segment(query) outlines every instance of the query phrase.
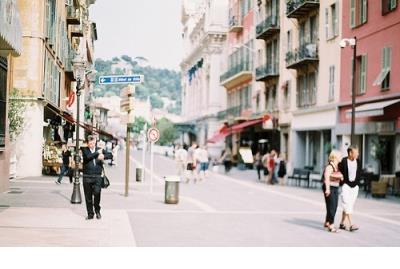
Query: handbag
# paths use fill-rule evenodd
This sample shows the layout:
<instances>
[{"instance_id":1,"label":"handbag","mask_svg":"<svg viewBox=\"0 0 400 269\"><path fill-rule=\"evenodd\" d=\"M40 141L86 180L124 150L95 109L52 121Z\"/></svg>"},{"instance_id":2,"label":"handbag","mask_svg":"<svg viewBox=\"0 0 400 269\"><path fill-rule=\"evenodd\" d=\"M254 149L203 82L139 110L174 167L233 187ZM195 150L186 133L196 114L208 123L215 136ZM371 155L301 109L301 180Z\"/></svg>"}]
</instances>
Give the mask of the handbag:
<instances>
[{"instance_id":1,"label":"handbag","mask_svg":"<svg viewBox=\"0 0 400 269\"><path fill-rule=\"evenodd\" d=\"M102 177L101 188L104 188L105 189L109 187L110 186L110 182L107 176L106 176L104 168L103 169L103 173Z\"/></svg>"}]
</instances>

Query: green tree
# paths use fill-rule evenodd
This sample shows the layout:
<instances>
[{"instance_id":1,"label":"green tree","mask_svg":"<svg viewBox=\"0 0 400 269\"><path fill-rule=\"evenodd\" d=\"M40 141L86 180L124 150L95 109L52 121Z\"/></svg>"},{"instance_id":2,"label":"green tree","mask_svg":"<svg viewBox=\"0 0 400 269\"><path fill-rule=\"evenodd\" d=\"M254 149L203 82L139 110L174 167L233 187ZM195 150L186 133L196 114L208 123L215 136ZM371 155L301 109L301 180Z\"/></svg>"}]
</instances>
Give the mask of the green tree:
<instances>
[{"instance_id":1,"label":"green tree","mask_svg":"<svg viewBox=\"0 0 400 269\"><path fill-rule=\"evenodd\" d=\"M166 145L172 143L177 139L179 135L178 132L174 126L172 122L165 118L163 118L158 121L156 125L160 132L160 138L157 144L164 145Z\"/></svg>"},{"instance_id":2,"label":"green tree","mask_svg":"<svg viewBox=\"0 0 400 269\"><path fill-rule=\"evenodd\" d=\"M160 96L154 94L150 96L150 101L152 108L163 108L164 104Z\"/></svg>"},{"instance_id":3,"label":"green tree","mask_svg":"<svg viewBox=\"0 0 400 269\"><path fill-rule=\"evenodd\" d=\"M134 122L132 127L131 132L138 134L140 134L140 131L144 130L144 124L145 126L146 122L149 127L149 123L146 120L146 119L140 116L141 117L135 117Z\"/></svg>"}]
</instances>

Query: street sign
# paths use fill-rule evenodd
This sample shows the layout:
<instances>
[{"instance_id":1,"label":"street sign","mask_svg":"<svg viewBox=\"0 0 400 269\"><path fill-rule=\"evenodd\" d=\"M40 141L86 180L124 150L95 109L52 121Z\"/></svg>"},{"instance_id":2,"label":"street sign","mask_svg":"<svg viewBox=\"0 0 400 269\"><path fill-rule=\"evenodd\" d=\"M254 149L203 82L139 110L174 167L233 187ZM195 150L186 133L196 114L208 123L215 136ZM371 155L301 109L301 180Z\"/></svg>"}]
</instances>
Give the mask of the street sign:
<instances>
[{"instance_id":1,"label":"street sign","mask_svg":"<svg viewBox=\"0 0 400 269\"><path fill-rule=\"evenodd\" d=\"M103 85L114 84L139 84L143 83L144 79L144 75L117 75L119 76L113 75L109 75L111 76L100 76L99 79L99 84Z\"/></svg>"},{"instance_id":2,"label":"street sign","mask_svg":"<svg viewBox=\"0 0 400 269\"><path fill-rule=\"evenodd\" d=\"M121 111L126 111L133 110L134 108L134 97L127 97L129 98L125 98L120 101L120 107Z\"/></svg>"},{"instance_id":3,"label":"street sign","mask_svg":"<svg viewBox=\"0 0 400 269\"><path fill-rule=\"evenodd\" d=\"M158 129L153 127L151 129L150 127L147 133L148 140L153 143L154 143L158 141L160 137L160 133Z\"/></svg>"},{"instance_id":4,"label":"street sign","mask_svg":"<svg viewBox=\"0 0 400 269\"><path fill-rule=\"evenodd\" d=\"M134 94L135 92L135 86L131 85L129 85L125 87L121 90L120 95L121 98L128 97Z\"/></svg>"}]
</instances>

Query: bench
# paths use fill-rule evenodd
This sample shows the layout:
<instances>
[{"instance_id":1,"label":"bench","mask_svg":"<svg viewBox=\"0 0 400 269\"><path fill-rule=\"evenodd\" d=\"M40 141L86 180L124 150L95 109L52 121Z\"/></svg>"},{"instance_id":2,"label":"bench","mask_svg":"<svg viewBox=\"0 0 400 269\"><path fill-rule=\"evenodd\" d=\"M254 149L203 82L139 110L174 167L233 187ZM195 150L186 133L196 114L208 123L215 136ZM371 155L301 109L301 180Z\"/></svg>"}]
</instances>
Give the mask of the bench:
<instances>
[{"instance_id":1,"label":"bench","mask_svg":"<svg viewBox=\"0 0 400 269\"><path fill-rule=\"evenodd\" d=\"M304 181L306 181L308 189L310 186L310 171L307 169L294 168L292 175L287 178L296 182L296 186L301 186L301 182Z\"/></svg>"}]
</instances>

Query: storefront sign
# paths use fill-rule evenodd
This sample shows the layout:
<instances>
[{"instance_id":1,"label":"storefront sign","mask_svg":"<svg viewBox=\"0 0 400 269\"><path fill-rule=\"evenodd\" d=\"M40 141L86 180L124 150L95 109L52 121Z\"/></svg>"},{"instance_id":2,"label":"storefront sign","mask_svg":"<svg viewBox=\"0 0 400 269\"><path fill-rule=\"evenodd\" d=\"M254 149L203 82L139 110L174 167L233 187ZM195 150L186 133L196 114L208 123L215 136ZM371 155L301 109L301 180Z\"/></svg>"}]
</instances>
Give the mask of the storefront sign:
<instances>
[{"instance_id":1,"label":"storefront sign","mask_svg":"<svg viewBox=\"0 0 400 269\"><path fill-rule=\"evenodd\" d=\"M395 132L395 122L390 121L388 122L376 122L376 132L379 133L390 133Z\"/></svg>"}]
</instances>

